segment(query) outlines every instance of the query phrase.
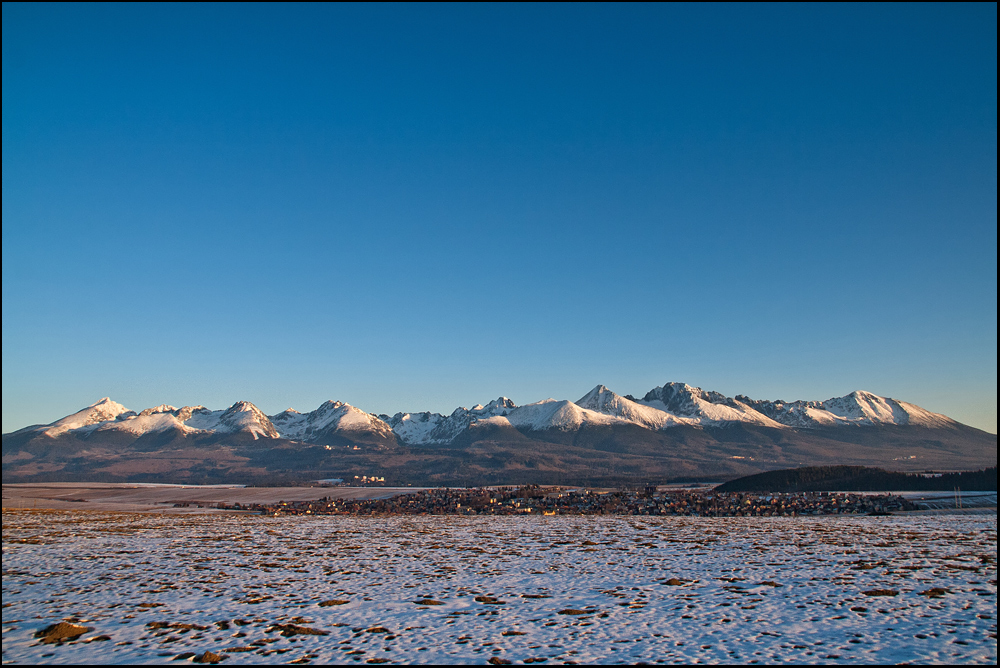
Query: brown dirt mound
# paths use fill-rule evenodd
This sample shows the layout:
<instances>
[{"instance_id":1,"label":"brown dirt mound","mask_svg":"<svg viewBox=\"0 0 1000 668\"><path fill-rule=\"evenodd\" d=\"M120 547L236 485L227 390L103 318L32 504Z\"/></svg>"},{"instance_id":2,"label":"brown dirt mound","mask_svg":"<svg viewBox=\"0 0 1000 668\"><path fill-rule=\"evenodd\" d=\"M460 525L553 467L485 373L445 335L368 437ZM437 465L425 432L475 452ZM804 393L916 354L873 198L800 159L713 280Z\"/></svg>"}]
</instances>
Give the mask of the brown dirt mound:
<instances>
[{"instance_id":1,"label":"brown dirt mound","mask_svg":"<svg viewBox=\"0 0 1000 668\"><path fill-rule=\"evenodd\" d=\"M268 633L276 631L280 631L281 635L285 637L290 637L296 635L330 635L327 631L299 625L295 624L276 624L267 629Z\"/></svg>"},{"instance_id":2,"label":"brown dirt mound","mask_svg":"<svg viewBox=\"0 0 1000 668\"><path fill-rule=\"evenodd\" d=\"M54 644L77 639L86 632L93 630L93 627L89 627L66 622L59 622L59 623L51 625L35 633L35 637L40 638L42 643L47 644Z\"/></svg>"}]
</instances>

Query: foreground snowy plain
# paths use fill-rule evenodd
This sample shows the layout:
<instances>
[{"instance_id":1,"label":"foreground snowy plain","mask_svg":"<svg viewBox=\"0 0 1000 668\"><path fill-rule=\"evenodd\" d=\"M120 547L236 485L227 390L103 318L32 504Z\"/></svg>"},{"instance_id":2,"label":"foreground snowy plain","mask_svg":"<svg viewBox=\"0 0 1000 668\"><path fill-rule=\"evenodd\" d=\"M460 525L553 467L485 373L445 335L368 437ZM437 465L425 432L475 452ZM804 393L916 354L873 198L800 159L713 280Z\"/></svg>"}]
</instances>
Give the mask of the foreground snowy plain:
<instances>
[{"instance_id":1,"label":"foreground snowy plain","mask_svg":"<svg viewBox=\"0 0 1000 668\"><path fill-rule=\"evenodd\" d=\"M996 515L782 518L508 517L271 518L229 515L177 515L5 510L3 514L3 661L37 663L162 663L187 654L218 653L229 664L290 662L357 663L484 663L493 657L516 663L784 663L997 663ZM34 633L63 619L91 628L75 641L42 645ZM327 633L283 635L277 624L293 625Z\"/></svg>"}]
</instances>

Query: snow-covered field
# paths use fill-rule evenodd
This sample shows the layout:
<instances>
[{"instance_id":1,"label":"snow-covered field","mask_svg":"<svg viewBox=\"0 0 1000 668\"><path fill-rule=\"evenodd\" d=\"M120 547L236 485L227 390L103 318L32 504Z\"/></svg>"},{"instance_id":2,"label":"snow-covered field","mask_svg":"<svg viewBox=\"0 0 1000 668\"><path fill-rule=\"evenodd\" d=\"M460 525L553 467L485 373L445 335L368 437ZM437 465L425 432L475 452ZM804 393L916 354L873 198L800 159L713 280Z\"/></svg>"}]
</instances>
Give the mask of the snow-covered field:
<instances>
[{"instance_id":1,"label":"snow-covered field","mask_svg":"<svg viewBox=\"0 0 1000 668\"><path fill-rule=\"evenodd\" d=\"M179 656L215 652L229 664L290 662L369 663L484 663L493 657L514 662L914 663L997 663L996 515L783 518L497 517L283 518L225 515L149 515L89 512L3 511L3 661L39 663L163 663ZM75 640L43 644L34 633L63 620L90 628Z\"/></svg>"}]
</instances>

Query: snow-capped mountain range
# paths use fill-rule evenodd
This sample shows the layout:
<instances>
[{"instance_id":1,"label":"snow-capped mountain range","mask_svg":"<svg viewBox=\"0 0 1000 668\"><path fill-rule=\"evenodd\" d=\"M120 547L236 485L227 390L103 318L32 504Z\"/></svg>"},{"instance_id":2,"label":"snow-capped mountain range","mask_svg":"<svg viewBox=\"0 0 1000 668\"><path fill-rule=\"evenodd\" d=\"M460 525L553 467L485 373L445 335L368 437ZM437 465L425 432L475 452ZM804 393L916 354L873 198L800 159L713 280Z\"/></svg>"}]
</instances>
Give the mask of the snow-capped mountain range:
<instances>
[{"instance_id":1,"label":"snow-capped mountain range","mask_svg":"<svg viewBox=\"0 0 1000 668\"><path fill-rule=\"evenodd\" d=\"M292 409L269 417L250 402L241 401L224 410L211 410L202 406L173 407L165 404L136 413L108 397L51 424L31 426L14 433L54 437L68 435L89 439L100 434L140 437L148 434L172 431L185 435L216 435L239 434L254 439L284 439L312 444L360 440L393 441L415 446L449 443L470 427L489 425L535 431L553 430L574 431L586 426L631 425L655 431L683 426L716 427L741 423L778 429L813 429L842 426L913 425L928 427L950 427L959 424L944 415L933 413L913 404L860 391L824 401L799 401L791 402L756 400L741 395L731 398L682 383L668 383L648 391L641 400L628 395L622 397L600 384L575 402L551 399L519 406L505 396L470 409L460 407L448 415L427 412L375 415L338 401L328 401L312 412L302 414Z\"/></svg>"}]
</instances>

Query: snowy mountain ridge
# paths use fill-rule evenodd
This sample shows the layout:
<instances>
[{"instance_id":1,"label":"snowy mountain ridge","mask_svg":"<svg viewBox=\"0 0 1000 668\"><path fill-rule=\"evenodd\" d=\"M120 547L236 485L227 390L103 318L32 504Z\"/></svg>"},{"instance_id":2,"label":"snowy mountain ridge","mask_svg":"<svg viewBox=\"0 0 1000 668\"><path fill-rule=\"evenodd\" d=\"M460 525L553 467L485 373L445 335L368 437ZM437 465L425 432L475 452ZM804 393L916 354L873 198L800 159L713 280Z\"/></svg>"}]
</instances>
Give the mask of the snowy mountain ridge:
<instances>
[{"instance_id":1,"label":"snowy mountain ridge","mask_svg":"<svg viewBox=\"0 0 1000 668\"><path fill-rule=\"evenodd\" d=\"M378 417L339 401L327 401L314 411L304 415L290 408L271 418L272 425L278 430L283 438L310 442L320 435L342 430L349 432L374 432L386 438L392 433L391 427Z\"/></svg>"},{"instance_id":2,"label":"snowy mountain ridge","mask_svg":"<svg viewBox=\"0 0 1000 668\"><path fill-rule=\"evenodd\" d=\"M779 429L808 429L889 425L916 425L928 427L948 427L958 425L954 420L909 403L861 391L823 401L785 401L755 400L739 394L734 398L681 383L666 383L647 392L641 400L617 394L601 384L576 401L550 399L519 406L505 396L473 408L458 407L449 415L427 412L373 415L341 401L327 401L309 414L290 409L269 417L249 401L238 401L227 409L213 411L200 405L177 408L166 404L134 412L106 397L75 413L47 425L30 426L15 433L33 432L53 438L68 434L88 439L97 433L119 432L137 437L174 430L182 435L243 434L254 439L285 439L310 443L340 442L365 435L377 441L396 441L409 445L448 444L467 429L479 426L502 426L525 430L578 430L586 426L632 425L655 431L684 426L705 428L739 423Z\"/></svg>"},{"instance_id":3,"label":"snowy mountain ridge","mask_svg":"<svg viewBox=\"0 0 1000 668\"><path fill-rule=\"evenodd\" d=\"M459 434L470 426L481 421L508 415L516 406L513 401L506 397L500 397L484 406L478 404L469 409L462 407L457 408L448 416L431 412L409 413L397 413L393 416L381 415L380 419L387 423L395 434L404 442L412 444L438 444L449 443Z\"/></svg>"}]
</instances>

